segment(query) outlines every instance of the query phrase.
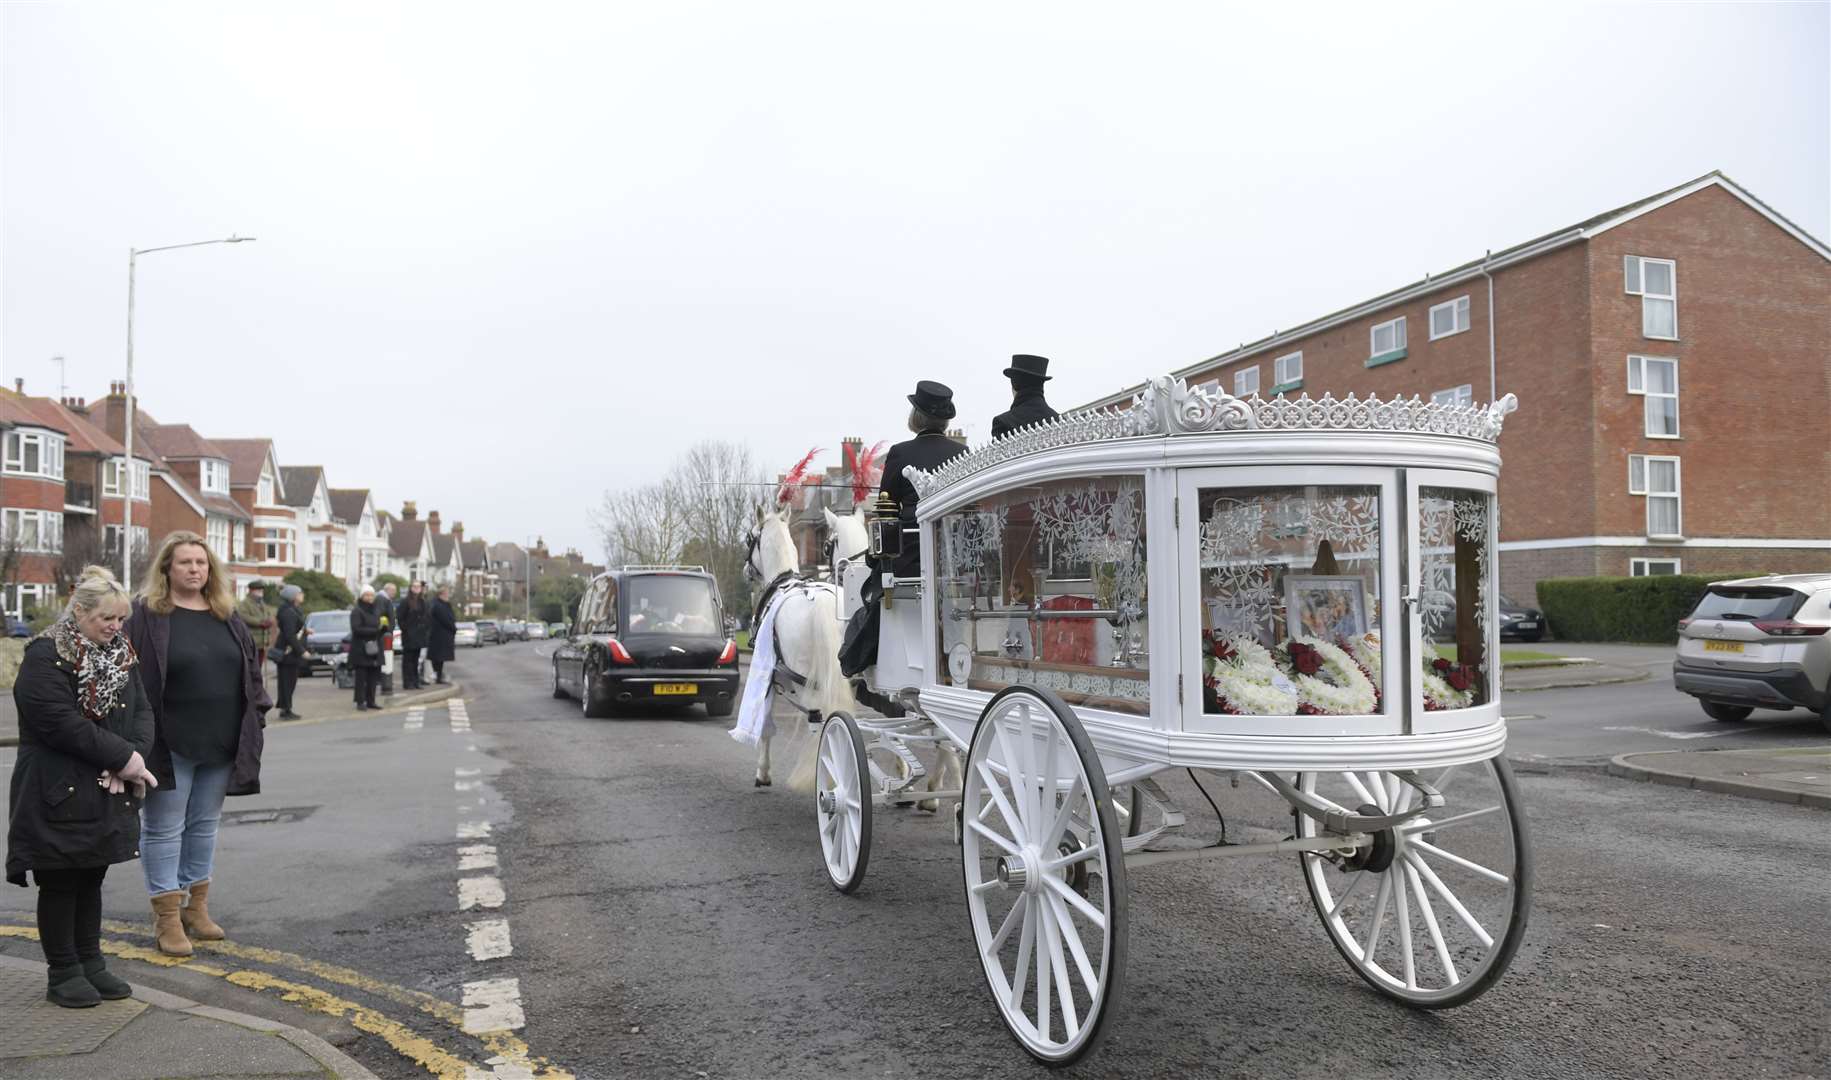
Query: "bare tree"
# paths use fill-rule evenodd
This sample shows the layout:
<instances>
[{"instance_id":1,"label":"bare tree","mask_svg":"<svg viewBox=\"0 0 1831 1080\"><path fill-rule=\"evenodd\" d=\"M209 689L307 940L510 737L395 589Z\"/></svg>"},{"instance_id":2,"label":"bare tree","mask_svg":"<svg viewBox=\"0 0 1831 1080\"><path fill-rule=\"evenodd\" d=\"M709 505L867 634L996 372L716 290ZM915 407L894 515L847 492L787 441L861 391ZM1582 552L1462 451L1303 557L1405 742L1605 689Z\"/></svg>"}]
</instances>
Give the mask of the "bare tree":
<instances>
[{"instance_id":1,"label":"bare tree","mask_svg":"<svg viewBox=\"0 0 1831 1080\"><path fill-rule=\"evenodd\" d=\"M679 485L665 478L639 488L605 492L591 519L598 532L609 562L613 565L630 564L666 564L678 562L688 539L687 520L688 509Z\"/></svg>"},{"instance_id":2,"label":"bare tree","mask_svg":"<svg viewBox=\"0 0 1831 1080\"><path fill-rule=\"evenodd\" d=\"M726 602L735 610L747 604L748 590L742 575L746 533L754 525L758 506L766 495L767 476L744 445L708 439L692 446L657 480L643 487L606 492L591 516L610 564L660 564L684 562L703 564L717 579Z\"/></svg>"}]
</instances>

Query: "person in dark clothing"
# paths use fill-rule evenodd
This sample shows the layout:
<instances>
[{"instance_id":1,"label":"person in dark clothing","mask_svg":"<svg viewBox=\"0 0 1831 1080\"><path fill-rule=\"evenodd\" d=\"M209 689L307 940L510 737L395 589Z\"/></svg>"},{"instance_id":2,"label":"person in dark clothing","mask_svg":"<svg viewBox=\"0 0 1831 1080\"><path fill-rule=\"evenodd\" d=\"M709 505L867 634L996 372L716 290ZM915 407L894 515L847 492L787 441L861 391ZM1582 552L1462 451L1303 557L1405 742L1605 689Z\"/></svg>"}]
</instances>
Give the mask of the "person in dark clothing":
<instances>
[{"instance_id":1,"label":"person in dark clothing","mask_svg":"<svg viewBox=\"0 0 1831 1080\"><path fill-rule=\"evenodd\" d=\"M455 658L455 637L457 626L455 613L450 604L450 587L441 585L429 608L429 634L428 657L435 674L435 683L445 686L444 665Z\"/></svg>"},{"instance_id":2,"label":"person in dark clothing","mask_svg":"<svg viewBox=\"0 0 1831 1080\"><path fill-rule=\"evenodd\" d=\"M892 446L886 455L880 491L896 502L905 539L891 569L899 577L913 577L920 573L920 552L913 533L906 531L915 528L918 494L902 472L907 465L930 471L966 450L965 446L946 435L946 422L954 417L956 412L950 388L941 383L923 380L908 398L912 408L907 425L916 437Z\"/></svg>"},{"instance_id":3,"label":"person in dark clothing","mask_svg":"<svg viewBox=\"0 0 1831 1080\"><path fill-rule=\"evenodd\" d=\"M310 632L300 607L304 591L295 585L287 585L281 588L281 607L277 617L277 634L275 644L269 655L274 659L278 675L278 697L279 719L292 720L301 718L292 709L293 697L301 668L305 661L305 640Z\"/></svg>"},{"instance_id":4,"label":"person in dark clothing","mask_svg":"<svg viewBox=\"0 0 1831 1080\"><path fill-rule=\"evenodd\" d=\"M423 581L414 581L410 586L409 593L395 608L397 633L401 635L402 655L402 686L407 689L421 689L421 656L429 643L431 630L431 606L425 595Z\"/></svg>"},{"instance_id":5,"label":"person in dark clothing","mask_svg":"<svg viewBox=\"0 0 1831 1080\"><path fill-rule=\"evenodd\" d=\"M271 706L250 631L235 610L228 579L214 553L199 534L180 530L168 534L152 564L125 631L141 661L140 675L155 716L155 736L149 764L160 786L148 795L143 818L142 866L155 920L155 939L160 952L183 957L192 954L191 940L222 940L225 931L210 916L208 905L214 874L214 848L225 796L258 794L265 714Z\"/></svg>"},{"instance_id":6,"label":"person in dark clothing","mask_svg":"<svg viewBox=\"0 0 1831 1080\"><path fill-rule=\"evenodd\" d=\"M396 617L396 586L391 582L376 590L376 607L381 620L382 631L379 676L381 693L390 694L395 691L395 679L393 649L394 641L392 636L398 632Z\"/></svg>"},{"instance_id":7,"label":"person in dark clothing","mask_svg":"<svg viewBox=\"0 0 1831 1080\"><path fill-rule=\"evenodd\" d=\"M1012 364L1002 372L1010 379L1013 393L1012 408L994 418L991 427L992 438L996 439L1025 426L1056 418L1058 414L1044 399L1044 385L1051 377L1047 375L1048 358L1037 356L1020 354L1012 356Z\"/></svg>"},{"instance_id":8,"label":"person in dark clothing","mask_svg":"<svg viewBox=\"0 0 1831 1080\"><path fill-rule=\"evenodd\" d=\"M108 970L100 948L101 888L108 866L138 856L140 828L138 810L147 788L159 783L145 763L154 741L154 715L137 673L138 658L120 628L131 610L129 595L104 567L85 567L62 617L27 645L13 689L19 716L19 747L12 774L5 873L8 882L25 887L28 870L39 889L37 919L39 939L48 967L46 999L62 1007L85 1007L130 996L132 987Z\"/></svg>"},{"instance_id":9,"label":"person in dark clothing","mask_svg":"<svg viewBox=\"0 0 1831 1080\"><path fill-rule=\"evenodd\" d=\"M350 611L350 664L355 680L355 700L358 710L379 708L375 700L381 672L381 657L383 621L375 588L364 587L358 601Z\"/></svg>"}]
</instances>

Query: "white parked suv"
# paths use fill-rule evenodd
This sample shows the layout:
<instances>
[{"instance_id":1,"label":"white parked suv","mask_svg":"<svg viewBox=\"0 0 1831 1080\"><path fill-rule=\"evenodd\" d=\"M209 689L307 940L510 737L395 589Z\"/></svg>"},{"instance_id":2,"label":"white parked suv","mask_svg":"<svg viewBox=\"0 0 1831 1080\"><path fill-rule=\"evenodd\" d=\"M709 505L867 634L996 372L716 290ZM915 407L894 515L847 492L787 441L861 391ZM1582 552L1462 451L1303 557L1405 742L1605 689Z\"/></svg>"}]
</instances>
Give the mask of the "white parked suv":
<instances>
[{"instance_id":1,"label":"white parked suv","mask_svg":"<svg viewBox=\"0 0 1831 1080\"><path fill-rule=\"evenodd\" d=\"M1790 709L1796 707L1816 711L1827 730L1831 730L1831 574L1804 574L1741 579L1711 584L1691 614L1679 623L1678 651L1674 666L1675 685L1682 692L1697 698L1710 718L1726 722L1744 721L1755 708Z\"/></svg>"}]
</instances>

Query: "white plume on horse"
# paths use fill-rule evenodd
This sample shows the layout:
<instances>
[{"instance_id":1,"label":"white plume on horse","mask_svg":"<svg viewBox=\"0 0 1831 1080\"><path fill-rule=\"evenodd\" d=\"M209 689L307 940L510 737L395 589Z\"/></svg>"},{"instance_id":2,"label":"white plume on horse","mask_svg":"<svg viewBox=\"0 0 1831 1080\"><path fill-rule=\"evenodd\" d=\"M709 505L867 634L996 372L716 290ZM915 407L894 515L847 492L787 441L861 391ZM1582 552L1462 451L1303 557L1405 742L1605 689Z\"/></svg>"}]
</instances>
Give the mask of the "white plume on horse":
<instances>
[{"instance_id":1,"label":"white plume on horse","mask_svg":"<svg viewBox=\"0 0 1831 1080\"><path fill-rule=\"evenodd\" d=\"M824 718L836 711L856 710L850 684L841 670L838 655L843 638L842 596L837 586L826 582L798 581L771 602L779 606L773 622L780 665L806 679L801 686L779 678L777 692L783 694L798 710ZM756 544L747 566L765 584L799 568L799 559L784 515L771 509L762 515ZM818 741L797 730L793 735L800 740L796 765L789 777L790 789L803 793L812 793ZM771 784L770 763L774 724L766 725L758 742L757 784L764 786Z\"/></svg>"}]
</instances>

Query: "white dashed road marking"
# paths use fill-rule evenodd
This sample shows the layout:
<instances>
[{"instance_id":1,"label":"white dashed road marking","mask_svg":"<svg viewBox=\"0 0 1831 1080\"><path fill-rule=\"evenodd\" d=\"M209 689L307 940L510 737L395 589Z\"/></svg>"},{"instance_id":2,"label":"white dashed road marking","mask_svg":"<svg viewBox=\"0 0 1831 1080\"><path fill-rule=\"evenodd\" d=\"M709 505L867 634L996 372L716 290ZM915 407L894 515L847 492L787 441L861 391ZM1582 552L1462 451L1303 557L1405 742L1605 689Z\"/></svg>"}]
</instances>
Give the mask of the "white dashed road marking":
<instances>
[{"instance_id":1,"label":"white dashed road marking","mask_svg":"<svg viewBox=\"0 0 1831 1080\"><path fill-rule=\"evenodd\" d=\"M463 988L464 1017L463 1026L466 1032L474 1034L516 1029L525 1026L525 1016L521 1007L518 980L514 978L502 978L466 983Z\"/></svg>"},{"instance_id":2,"label":"white dashed road marking","mask_svg":"<svg viewBox=\"0 0 1831 1080\"><path fill-rule=\"evenodd\" d=\"M506 897L500 880L492 875L472 878L460 878L458 884L459 910L464 911L479 907L489 909L499 908L505 901Z\"/></svg>"},{"instance_id":3,"label":"white dashed road marking","mask_svg":"<svg viewBox=\"0 0 1831 1080\"><path fill-rule=\"evenodd\" d=\"M462 872L487 869L493 869L497 867L496 849L492 845L478 844L459 848L459 864L458 869Z\"/></svg>"},{"instance_id":4,"label":"white dashed road marking","mask_svg":"<svg viewBox=\"0 0 1831 1080\"><path fill-rule=\"evenodd\" d=\"M488 821L460 823L457 827L457 839L482 839L491 836L491 825Z\"/></svg>"},{"instance_id":5,"label":"white dashed road marking","mask_svg":"<svg viewBox=\"0 0 1831 1080\"><path fill-rule=\"evenodd\" d=\"M403 723L403 730L407 732L420 732L423 728L425 710L423 706L413 706L409 710Z\"/></svg>"},{"instance_id":6,"label":"white dashed road marking","mask_svg":"<svg viewBox=\"0 0 1831 1080\"><path fill-rule=\"evenodd\" d=\"M463 1029L472 1035L521 1029L526 1025L518 978L504 977L467 982L463 986ZM498 870L498 849L491 843L475 842L459 845L457 869L461 876L457 879L459 911L500 909L506 902L506 892L498 875L478 872ZM505 917L483 918L466 925L466 949L474 962L483 963L508 959L513 954L509 923ZM453 769L457 809L462 818L485 809L489 801L487 783L478 767L466 766ZM467 1068L467 1079L516 1080L535 1076L528 1061L511 1056L490 1059L486 1069ZM482 816L459 822L455 832L460 841L486 841L492 834L492 823ZM471 723L465 703L459 698L448 705L450 729L454 734L471 732ZM475 752L478 744L466 743L466 751Z\"/></svg>"},{"instance_id":7,"label":"white dashed road marking","mask_svg":"<svg viewBox=\"0 0 1831 1080\"><path fill-rule=\"evenodd\" d=\"M1641 726L1605 726L1600 730L1648 734L1675 740L1687 740L1717 737L1735 732L1732 731L1678 731L1654 729Z\"/></svg>"},{"instance_id":8,"label":"white dashed road marking","mask_svg":"<svg viewBox=\"0 0 1831 1080\"><path fill-rule=\"evenodd\" d=\"M467 925L467 945L473 960L480 961L508 957L513 952L507 919L486 919Z\"/></svg>"}]
</instances>

